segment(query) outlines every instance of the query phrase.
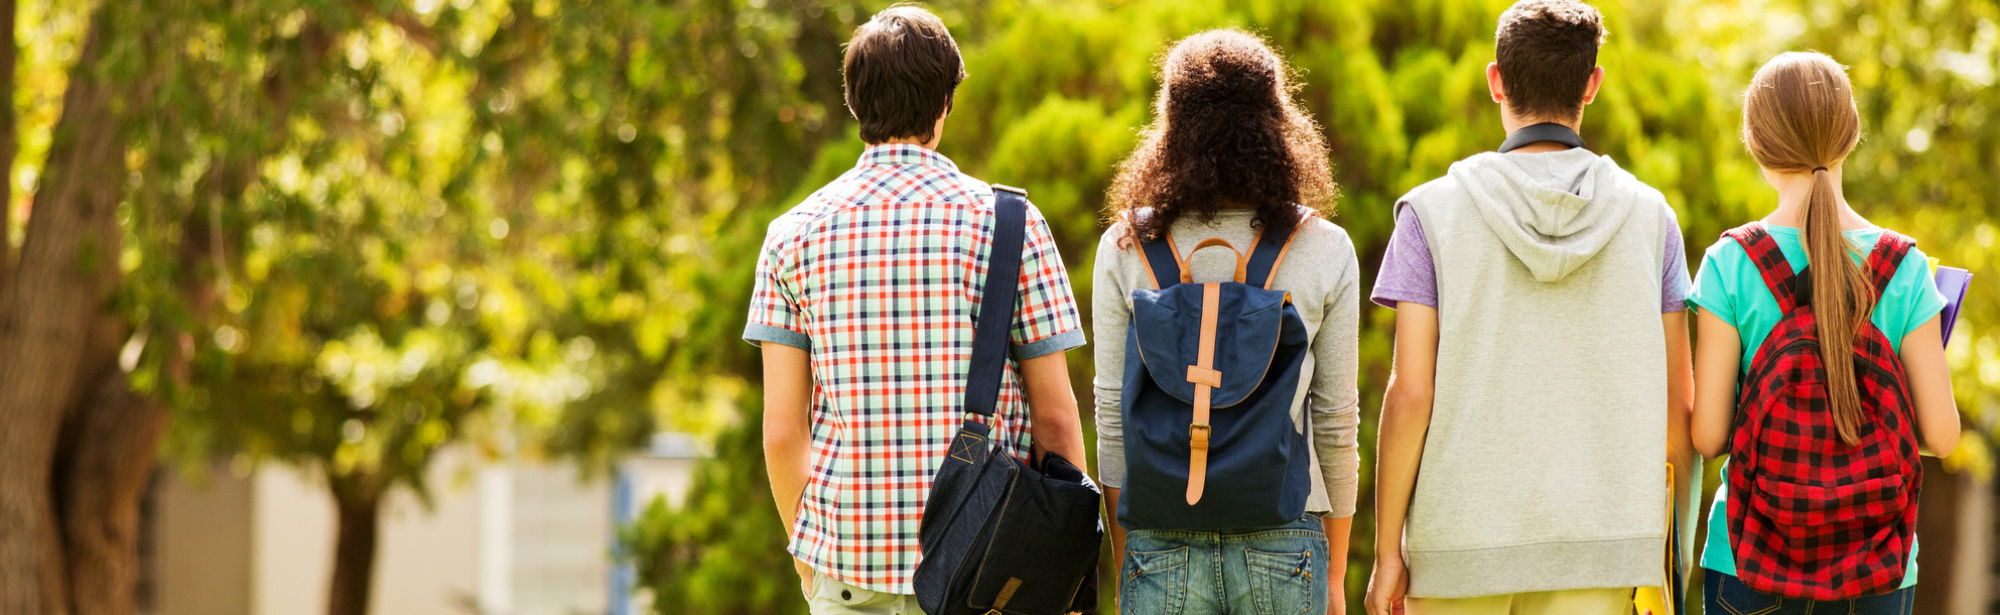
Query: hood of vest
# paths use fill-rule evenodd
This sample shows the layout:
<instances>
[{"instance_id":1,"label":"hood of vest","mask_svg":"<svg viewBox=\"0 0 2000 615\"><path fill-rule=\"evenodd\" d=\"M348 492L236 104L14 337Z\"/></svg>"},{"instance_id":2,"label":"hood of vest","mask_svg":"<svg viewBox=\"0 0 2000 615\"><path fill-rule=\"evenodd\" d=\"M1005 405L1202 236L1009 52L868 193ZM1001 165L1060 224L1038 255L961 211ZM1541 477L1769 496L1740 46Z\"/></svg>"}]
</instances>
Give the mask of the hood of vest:
<instances>
[{"instance_id":1,"label":"hood of vest","mask_svg":"<svg viewBox=\"0 0 2000 615\"><path fill-rule=\"evenodd\" d=\"M1609 159L1580 148L1562 151L1530 154L1483 153L1453 164L1448 172L1502 243L1541 283L1560 280L1595 257L1615 236L1635 208L1632 191L1618 189L1625 173Z\"/></svg>"}]
</instances>

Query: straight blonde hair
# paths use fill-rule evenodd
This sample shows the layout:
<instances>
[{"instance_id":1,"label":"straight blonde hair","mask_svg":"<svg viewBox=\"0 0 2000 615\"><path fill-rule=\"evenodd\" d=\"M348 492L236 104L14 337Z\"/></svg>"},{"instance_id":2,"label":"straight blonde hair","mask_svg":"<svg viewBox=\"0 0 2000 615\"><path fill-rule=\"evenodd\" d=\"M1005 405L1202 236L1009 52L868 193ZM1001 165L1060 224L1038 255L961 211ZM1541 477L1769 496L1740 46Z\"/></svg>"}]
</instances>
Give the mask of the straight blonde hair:
<instances>
[{"instance_id":1,"label":"straight blonde hair","mask_svg":"<svg viewBox=\"0 0 2000 615\"><path fill-rule=\"evenodd\" d=\"M1744 97L1744 137L1749 150L1761 167L1781 172L1812 173L1813 181L1802 217L1801 230L1808 261L1806 271L1811 286L1810 305L1815 319L1821 357L1827 374L1829 406L1840 438L1851 446L1857 443L1862 407L1853 358L1855 337L1867 322L1877 298L1871 278L1850 257L1857 250L1843 236L1839 215L1841 206L1828 168L1840 163L1856 146L1860 137L1858 114L1845 68L1823 53L1787 52L1772 59L1757 71Z\"/></svg>"}]
</instances>

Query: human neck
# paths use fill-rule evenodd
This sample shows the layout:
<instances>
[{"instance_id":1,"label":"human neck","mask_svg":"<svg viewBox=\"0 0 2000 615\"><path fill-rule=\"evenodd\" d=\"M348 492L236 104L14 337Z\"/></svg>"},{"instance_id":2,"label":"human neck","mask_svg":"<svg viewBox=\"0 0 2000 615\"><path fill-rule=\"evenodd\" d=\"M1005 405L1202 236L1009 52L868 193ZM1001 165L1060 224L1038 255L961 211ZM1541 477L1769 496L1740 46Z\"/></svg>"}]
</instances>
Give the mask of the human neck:
<instances>
[{"instance_id":1,"label":"human neck","mask_svg":"<svg viewBox=\"0 0 2000 615\"><path fill-rule=\"evenodd\" d=\"M1796 228L1802 228L1814 180L1813 173L1797 173L1772 174L1771 182L1779 194L1779 206L1762 220L1767 224ZM1841 178L1841 168L1836 166L1826 171L1830 176L1834 204L1838 207L1841 230L1853 230L1869 228L1873 224L1854 211L1844 197Z\"/></svg>"},{"instance_id":2,"label":"human neck","mask_svg":"<svg viewBox=\"0 0 2000 615\"><path fill-rule=\"evenodd\" d=\"M930 140L924 140L918 137L897 137L875 143L875 145L914 145L929 150L935 150L937 146L938 140L934 138Z\"/></svg>"}]
</instances>

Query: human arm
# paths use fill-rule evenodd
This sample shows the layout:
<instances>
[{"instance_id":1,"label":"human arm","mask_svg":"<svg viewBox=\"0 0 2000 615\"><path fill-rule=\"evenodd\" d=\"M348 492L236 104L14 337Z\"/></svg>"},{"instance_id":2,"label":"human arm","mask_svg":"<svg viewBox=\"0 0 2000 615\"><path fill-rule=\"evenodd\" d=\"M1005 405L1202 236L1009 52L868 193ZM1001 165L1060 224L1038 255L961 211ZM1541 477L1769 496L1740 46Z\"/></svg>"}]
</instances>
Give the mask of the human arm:
<instances>
[{"instance_id":1,"label":"human arm","mask_svg":"<svg viewBox=\"0 0 2000 615\"><path fill-rule=\"evenodd\" d=\"M810 407L813 382L808 350L787 345L769 342L762 344L764 387L763 441L768 477L779 514L788 535L796 522L796 511L810 474ZM804 591L809 595L812 569L796 557L794 563Z\"/></svg>"},{"instance_id":2,"label":"human arm","mask_svg":"<svg viewBox=\"0 0 2000 615\"><path fill-rule=\"evenodd\" d=\"M1352 518L1355 513L1360 462L1358 396L1360 301L1359 265L1350 242L1344 241L1336 256L1335 280L1324 302L1324 313L1312 342L1314 369L1306 401L1312 441L1330 511L1321 519L1329 547L1327 614L1340 615L1346 614L1345 572Z\"/></svg>"},{"instance_id":3,"label":"human arm","mask_svg":"<svg viewBox=\"0 0 2000 615\"><path fill-rule=\"evenodd\" d=\"M1691 348L1686 311L1663 313L1662 319L1666 337L1668 398L1668 460L1677 471L1675 484L1681 492L1687 486L1691 470L1698 461L1690 436L1694 383L1691 361Z\"/></svg>"},{"instance_id":4,"label":"human arm","mask_svg":"<svg viewBox=\"0 0 2000 615\"><path fill-rule=\"evenodd\" d=\"M1687 271L1684 241L1676 220L1665 226L1664 233L1662 292L1662 318L1667 359L1668 405L1668 461L1674 469L1675 500L1677 508L1685 503L1690 508L1698 505L1698 501L1689 504L1688 494L1693 492L1691 481L1698 480L1700 460L1693 448L1690 432L1693 407L1694 382L1689 334L1688 298L1692 291L1692 284Z\"/></svg>"},{"instance_id":5,"label":"human arm","mask_svg":"<svg viewBox=\"0 0 2000 615\"><path fill-rule=\"evenodd\" d=\"M1347 611L1345 584L1353 516L1335 517L1330 515L1322 519L1322 528L1328 542L1329 550L1329 562L1326 579L1328 586L1328 615L1345 615Z\"/></svg>"},{"instance_id":6,"label":"human arm","mask_svg":"<svg viewBox=\"0 0 2000 615\"><path fill-rule=\"evenodd\" d=\"M1058 351L1027 359L1018 362L1030 415L1032 441L1035 447L1043 451L1052 452L1080 467L1086 463L1077 404L1070 381L1065 352Z\"/></svg>"},{"instance_id":7,"label":"human arm","mask_svg":"<svg viewBox=\"0 0 2000 615\"><path fill-rule=\"evenodd\" d=\"M1930 454L1941 457L1951 454L1960 441L1961 427L1948 367L1944 353L1940 317L1934 316L1905 336L1900 345L1900 355L1903 361L1922 445Z\"/></svg>"},{"instance_id":8,"label":"human arm","mask_svg":"<svg viewBox=\"0 0 2000 615\"><path fill-rule=\"evenodd\" d=\"M1097 445L1096 476L1104 489L1106 524L1112 544L1111 561L1114 581L1103 588L1115 595L1117 574L1123 565L1125 529L1117 521L1118 499L1125 475L1121 401L1127 332L1130 314L1129 293L1118 271L1118 261L1131 255L1118 246L1117 238L1125 232L1123 223L1117 223L1105 232L1096 251L1092 282L1092 329L1099 339L1092 347L1095 370L1092 382Z\"/></svg>"},{"instance_id":9,"label":"human arm","mask_svg":"<svg viewBox=\"0 0 2000 615\"><path fill-rule=\"evenodd\" d=\"M1694 450L1690 431L1694 401L1694 382L1687 310L1683 309L1661 315L1666 336L1668 380L1668 459L1673 471L1673 520L1681 536L1696 536L1701 497L1702 457ZM1696 559L1692 539L1678 541L1680 569L1675 574L1686 575ZM1681 600L1683 596L1673 596L1669 600Z\"/></svg>"},{"instance_id":10,"label":"human arm","mask_svg":"<svg viewBox=\"0 0 2000 615\"><path fill-rule=\"evenodd\" d=\"M1404 530L1429 427L1435 392L1435 370L1438 336L1437 310L1426 306L1404 302L1397 307L1394 362L1382 410L1378 436L1376 495L1377 514L1376 561L1365 604L1369 615L1389 615L1400 607L1408 587L1408 571L1402 547Z\"/></svg>"},{"instance_id":11,"label":"human arm","mask_svg":"<svg viewBox=\"0 0 2000 615\"><path fill-rule=\"evenodd\" d=\"M1117 596L1117 582L1122 582L1121 572L1125 557L1125 546L1126 530L1116 519L1121 488L1105 487L1106 515L1110 521L1107 526L1112 548L1112 554L1115 559L1111 567L1115 581L1104 589Z\"/></svg>"},{"instance_id":12,"label":"human arm","mask_svg":"<svg viewBox=\"0 0 2000 615\"><path fill-rule=\"evenodd\" d=\"M1708 457L1717 457L1728 453L1730 435L1736 404L1736 389L1741 366L1742 343L1736 328L1708 309L1698 310L1697 325L1700 340L1695 357L1695 400L1690 433L1695 450Z\"/></svg>"}]
</instances>

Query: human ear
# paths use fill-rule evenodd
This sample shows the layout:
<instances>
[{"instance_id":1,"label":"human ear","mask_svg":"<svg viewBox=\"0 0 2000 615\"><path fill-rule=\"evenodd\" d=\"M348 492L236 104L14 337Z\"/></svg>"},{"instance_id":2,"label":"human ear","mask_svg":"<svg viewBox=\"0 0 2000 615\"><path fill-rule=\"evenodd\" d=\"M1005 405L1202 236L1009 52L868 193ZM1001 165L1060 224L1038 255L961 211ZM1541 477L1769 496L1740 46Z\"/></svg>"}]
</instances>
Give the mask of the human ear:
<instances>
[{"instance_id":1,"label":"human ear","mask_svg":"<svg viewBox=\"0 0 2000 615\"><path fill-rule=\"evenodd\" d=\"M1587 83L1583 98L1583 104L1587 105L1592 103L1599 92L1605 73L1603 66L1594 67Z\"/></svg>"},{"instance_id":2,"label":"human ear","mask_svg":"<svg viewBox=\"0 0 2000 615\"><path fill-rule=\"evenodd\" d=\"M1486 77L1491 98L1496 103L1506 103L1506 97L1505 90L1497 63L1493 62L1487 65L1486 70Z\"/></svg>"}]
</instances>

